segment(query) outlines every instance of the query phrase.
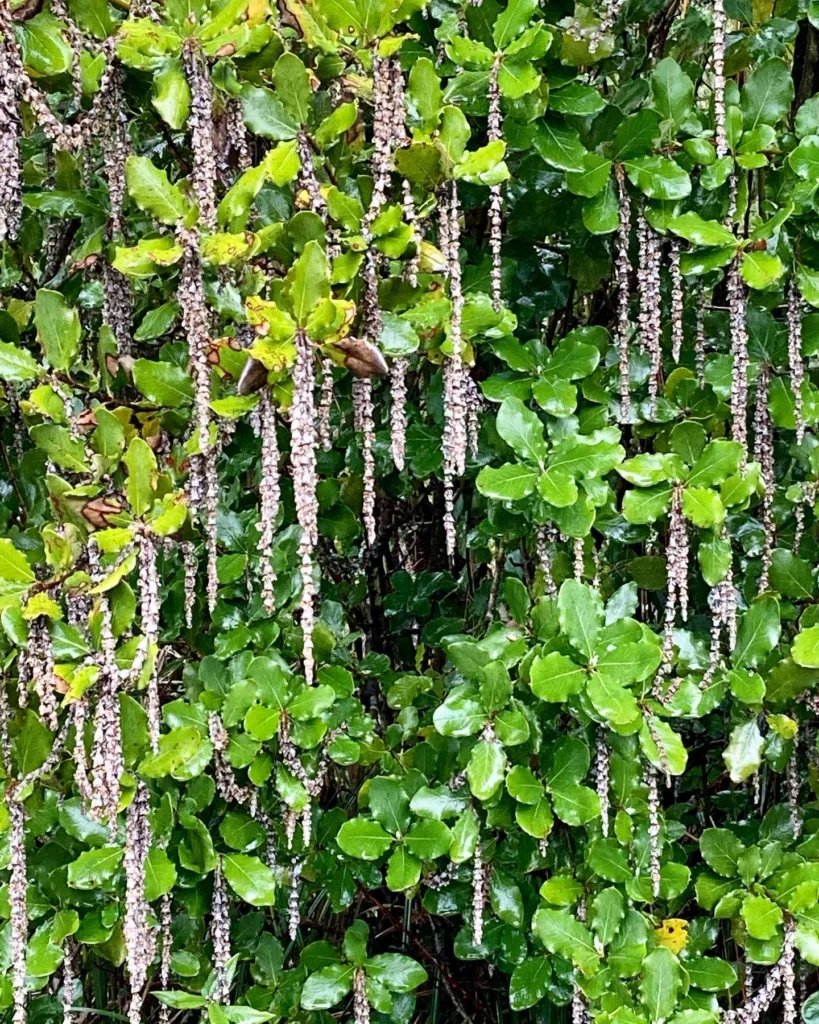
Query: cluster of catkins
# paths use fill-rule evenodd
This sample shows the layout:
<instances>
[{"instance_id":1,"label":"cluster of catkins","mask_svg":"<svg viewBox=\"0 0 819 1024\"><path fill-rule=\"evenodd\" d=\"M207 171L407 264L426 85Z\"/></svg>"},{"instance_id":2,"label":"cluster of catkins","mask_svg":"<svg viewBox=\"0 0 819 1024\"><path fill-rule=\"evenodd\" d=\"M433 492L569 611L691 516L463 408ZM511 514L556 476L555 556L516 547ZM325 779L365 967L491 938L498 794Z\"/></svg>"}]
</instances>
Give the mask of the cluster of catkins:
<instances>
[{"instance_id":1,"label":"cluster of catkins","mask_svg":"<svg viewBox=\"0 0 819 1024\"><path fill-rule=\"evenodd\" d=\"M753 996L740 1007L722 1012L723 1024L756 1024L768 1010L783 987L787 991L793 984L795 952L794 943L794 926L792 921L787 921L785 928L785 934L782 953L778 962L768 971L763 984ZM795 1024L797 1018L794 997L786 995L783 1007L783 1024Z\"/></svg>"}]
</instances>

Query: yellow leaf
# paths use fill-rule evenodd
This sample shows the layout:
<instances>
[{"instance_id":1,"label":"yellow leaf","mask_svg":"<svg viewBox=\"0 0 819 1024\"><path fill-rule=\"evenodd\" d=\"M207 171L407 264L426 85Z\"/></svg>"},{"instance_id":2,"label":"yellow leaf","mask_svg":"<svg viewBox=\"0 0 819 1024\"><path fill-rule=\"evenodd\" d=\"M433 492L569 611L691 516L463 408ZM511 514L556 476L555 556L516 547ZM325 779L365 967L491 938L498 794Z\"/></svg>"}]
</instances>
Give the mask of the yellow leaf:
<instances>
[{"instance_id":1,"label":"yellow leaf","mask_svg":"<svg viewBox=\"0 0 819 1024\"><path fill-rule=\"evenodd\" d=\"M668 949L674 954L678 954L688 944L688 922L683 919L665 919L655 930L658 944Z\"/></svg>"}]
</instances>

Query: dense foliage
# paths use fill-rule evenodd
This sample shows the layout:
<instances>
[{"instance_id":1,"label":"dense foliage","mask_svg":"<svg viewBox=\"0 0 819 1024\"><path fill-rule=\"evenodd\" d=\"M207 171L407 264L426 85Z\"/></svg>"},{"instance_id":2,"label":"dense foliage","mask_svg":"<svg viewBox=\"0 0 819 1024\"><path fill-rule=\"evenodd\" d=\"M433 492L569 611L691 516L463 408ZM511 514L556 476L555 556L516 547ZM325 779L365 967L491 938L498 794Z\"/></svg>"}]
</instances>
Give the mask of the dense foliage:
<instances>
[{"instance_id":1,"label":"dense foliage","mask_svg":"<svg viewBox=\"0 0 819 1024\"><path fill-rule=\"evenodd\" d=\"M819 390L813 382L819 339L819 8L802 0L476 0L277 0L0 0L0 790L0 1013L15 1024L101 1020L259 1024L265 1021L571 1021L575 1024L738 1024L819 1019L819 774L817 770Z\"/></svg>"}]
</instances>

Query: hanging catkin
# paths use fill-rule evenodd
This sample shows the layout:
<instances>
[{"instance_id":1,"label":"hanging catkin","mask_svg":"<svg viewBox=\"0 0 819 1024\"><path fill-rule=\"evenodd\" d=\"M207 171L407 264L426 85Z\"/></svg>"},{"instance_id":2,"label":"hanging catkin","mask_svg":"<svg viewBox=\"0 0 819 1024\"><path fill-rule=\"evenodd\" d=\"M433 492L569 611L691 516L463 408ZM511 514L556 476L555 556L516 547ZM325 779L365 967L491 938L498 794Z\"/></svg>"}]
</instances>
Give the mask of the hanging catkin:
<instances>
[{"instance_id":1,"label":"hanging catkin","mask_svg":"<svg viewBox=\"0 0 819 1024\"><path fill-rule=\"evenodd\" d=\"M406 377L410 361L404 357L398 357L393 360L390 369L390 430L391 454L395 467L400 471L404 470L405 460L407 418L406 413L407 389Z\"/></svg>"},{"instance_id":2,"label":"hanging catkin","mask_svg":"<svg viewBox=\"0 0 819 1024\"><path fill-rule=\"evenodd\" d=\"M27 866L25 844L25 826L26 814L23 806L11 793L11 800L8 793L6 803L10 821L8 846L10 876L8 884L7 895L10 911L10 951L13 1006L13 1024L26 1024L26 956L28 936L28 918L26 898L27 890Z\"/></svg>"},{"instance_id":3,"label":"hanging catkin","mask_svg":"<svg viewBox=\"0 0 819 1024\"><path fill-rule=\"evenodd\" d=\"M192 181L193 193L198 207L200 224L208 231L214 231L217 225L216 196L217 163L213 137L213 88L207 59L201 50L197 39L191 35L186 41L182 54L185 73L191 92L191 105L187 123L190 133L191 148L193 155Z\"/></svg>"},{"instance_id":4,"label":"hanging catkin","mask_svg":"<svg viewBox=\"0 0 819 1024\"><path fill-rule=\"evenodd\" d=\"M124 73L120 67L112 69L110 88L101 107L100 126L104 172L109 196L109 217L105 235L109 242L121 238L123 231L122 211L126 188L125 168L130 149L127 118L123 95ZM109 325L117 342L118 355L130 355L132 348L131 326L133 303L129 279L110 264L107 258L103 263L103 321Z\"/></svg>"},{"instance_id":5,"label":"hanging catkin","mask_svg":"<svg viewBox=\"0 0 819 1024\"><path fill-rule=\"evenodd\" d=\"M316 443L313 354L310 341L302 330L296 336L297 357L293 373L293 399L291 411L291 467L297 518L301 532L299 547L299 556L302 590L300 606L303 637L303 661L305 678L308 685L312 685L314 673L313 646L314 606L313 553L318 540L318 506L316 494Z\"/></svg>"},{"instance_id":6,"label":"hanging catkin","mask_svg":"<svg viewBox=\"0 0 819 1024\"><path fill-rule=\"evenodd\" d=\"M144 529L139 536L139 585L141 622L143 641L131 672L132 676L138 676L147 659L151 661L151 670L147 686L146 705L150 743L154 752L158 751L161 722L160 702L156 664L156 649L158 645L160 621L160 598L156 542Z\"/></svg>"},{"instance_id":7,"label":"hanging catkin","mask_svg":"<svg viewBox=\"0 0 819 1024\"><path fill-rule=\"evenodd\" d=\"M91 800L92 792L88 772L88 761L84 736L86 723L88 715L88 702L87 693L71 704L71 721L75 731L73 755L74 769L74 780L84 808L86 812Z\"/></svg>"},{"instance_id":8,"label":"hanging catkin","mask_svg":"<svg viewBox=\"0 0 819 1024\"><path fill-rule=\"evenodd\" d=\"M148 816L149 797L147 788L142 782L138 782L136 792L127 812L124 863L126 881L125 914L123 928L130 985L129 1024L140 1024L142 1000L142 993L155 952L156 942L155 932L149 921L150 907L144 895L147 859L153 841Z\"/></svg>"},{"instance_id":9,"label":"hanging catkin","mask_svg":"<svg viewBox=\"0 0 819 1024\"><path fill-rule=\"evenodd\" d=\"M170 893L166 893L161 900L160 920L161 934L161 953L159 979L162 990L167 990L170 979L170 970L173 947L172 924L172 897ZM159 1024L168 1024L170 1016L170 1008L161 1003L159 1011Z\"/></svg>"},{"instance_id":10,"label":"hanging catkin","mask_svg":"<svg viewBox=\"0 0 819 1024\"><path fill-rule=\"evenodd\" d=\"M490 185L489 222L489 241L492 260L491 281L491 293L495 312L500 312L501 306L502 271L502 209L503 205L502 188L500 184ZM491 142L502 139L501 95L498 80L503 53L499 52L495 56L490 74L489 89L488 139Z\"/></svg>"},{"instance_id":11,"label":"hanging catkin","mask_svg":"<svg viewBox=\"0 0 819 1024\"><path fill-rule=\"evenodd\" d=\"M701 689L707 689L723 662L721 645L723 631L727 631L729 652L736 646L737 630L737 605L736 594L733 583L733 573L730 566L725 577L712 588L709 597L709 603L712 613L711 640L708 667L700 684Z\"/></svg>"},{"instance_id":12,"label":"hanging catkin","mask_svg":"<svg viewBox=\"0 0 819 1024\"><path fill-rule=\"evenodd\" d=\"M667 595L664 618L664 634L661 664L655 679L654 694L657 699L670 700L678 688L679 681L663 693L664 680L670 672L673 655L675 622L678 609L684 622L688 618L688 587L689 541L682 507L683 486L679 484L674 487L671 505L666 553L667 569Z\"/></svg>"},{"instance_id":13,"label":"hanging catkin","mask_svg":"<svg viewBox=\"0 0 819 1024\"><path fill-rule=\"evenodd\" d=\"M353 1015L355 1024L370 1024L370 1005L366 990L366 973L363 967L357 967L354 972L353 983Z\"/></svg>"},{"instance_id":14,"label":"hanging catkin","mask_svg":"<svg viewBox=\"0 0 819 1024\"><path fill-rule=\"evenodd\" d=\"M375 468L373 447L375 439L373 414L372 383L369 378L353 379L352 388L354 419L355 430L361 435L361 451L363 463L363 495L362 516L364 524L366 545L370 548L374 545L376 536L375 501Z\"/></svg>"},{"instance_id":15,"label":"hanging catkin","mask_svg":"<svg viewBox=\"0 0 819 1024\"><path fill-rule=\"evenodd\" d=\"M552 598L557 597L557 588L553 577L551 561L547 544L547 529L544 527L538 527L536 534L536 551L539 565L543 578L544 592L547 597Z\"/></svg>"},{"instance_id":16,"label":"hanging catkin","mask_svg":"<svg viewBox=\"0 0 819 1024\"><path fill-rule=\"evenodd\" d=\"M188 343L190 364L194 387L194 411L193 420L200 456L204 455L210 447L209 427L211 418L210 407L210 392L211 370L209 359L210 334L208 309L205 292L199 233L196 229L188 229L179 224L176 233L176 241L183 249L177 296L182 312L182 324Z\"/></svg>"},{"instance_id":17,"label":"hanging catkin","mask_svg":"<svg viewBox=\"0 0 819 1024\"><path fill-rule=\"evenodd\" d=\"M661 876L660 856L661 852L660 837L661 833L660 814L660 800L657 779L657 772L654 766L649 764L646 770L646 782L648 789L648 795L647 799L649 822L648 826L649 842L650 871L653 897L656 901L660 894Z\"/></svg>"},{"instance_id":18,"label":"hanging catkin","mask_svg":"<svg viewBox=\"0 0 819 1024\"><path fill-rule=\"evenodd\" d=\"M761 521L764 535L761 562L761 570L758 588L760 594L767 590L769 585L769 577L775 540L775 523L773 513L773 503L776 484L773 439L773 427L768 406L770 371L764 362L760 367L757 385L756 404L754 410L754 460L759 463L761 471L760 478L763 490L761 501Z\"/></svg>"},{"instance_id":19,"label":"hanging catkin","mask_svg":"<svg viewBox=\"0 0 819 1024\"><path fill-rule=\"evenodd\" d=\"M20 149L20 139L22 132L17 89L18 71L14 28L8 3L0 3L0 242L16 239L22 215L22 163Z\"/></svg>"},{"instance_id":20,"label":"hanging catkin","mask_svg":"<svg viewBox=\"0 0 819 1024\"><path fill-rule=\"evenodd\" d=\"M641 211L638 216L638 232L640 260L638 270L639 311L638 316L641 348L648 354L650 362L648 382L648 414L650 419L655 416L662 366L661 329L661 298L660 285L661 243L659 237L650 225Z\"/></svg>"},{"instance_id":21,"label":"hanging catkin","mask_svg":"<svg viewBox=\"0 0 819 1024\"><path fill-rule=\"evenodd\" d=\"M792 281L788 290L787 313L789 365L791 391L794 403L794 414L797 444L801 443L804 437L805 426L803 415L803 405L802 386L804 378L804 364L802 354L802 300L795 283Z\"/></svg>"},{"instance_id":22,"label":"hanging catkin","mask_svg":"<svg viewBox=\"0 0 819 1024\"><path fill-rule=\"evenodd\" d=\"M124 771L119 701L120 674L115 661L115 642L112 632L111 610L107 599L104 595L100 600L100 655L99 695L94 721L94 734L91 760L93 775L90 806L90 812L97 820L107 821L112 838L117 835L117 814L120 795L120 780Z\"/></svg>"},{"instance_id":23,"label":"hanging catkin","mask_svg":"<svg viewBox=\"0 0 819 1024\"><path fill-rule=\"evenodd\" d=\"M679 241L673 240L671 244L669 255L669 269L671 285L671 320L672 358L679 364L684 336L684 296L683 279L680 267L681 250Z\"/></svg>"},{"instance_id":24,"label":"hanging catkin","mask_svg":"<svg viewBox=\"0 0 819 1024\"><path fill-rule=\"evenodd\" d=\"M714 138L717 158L721 159L728 154L726 127L725 80L725 70L726 18L723 0L713 0L713 29L712 48L714 76L713 74Z\"/></svg>"},{"instance_id":25,"label":"hanging catkin","mask_svg":"<svg viewBox=\"0 0 819 1024\"><path fill-rule=\"evenodd\" d=\"M600 802L601 829L604 837L609 837L609 817L610 813L609 792L610 760L609 748L606 740L605 731L602 727L598 727L596 737L595 770L596 789Z\"/></svg>"},{"instance_id":26,"label":"hanging catkin","mask_svg":"<svg viewBox=\"0 0 819 1024\"><path fill-rule=\"evenodd\" d=\"M288 899L288 935L293 942L297 939L300 923L299 889L302 866L302 861L296 860L291 864L290 875L290 881Z\"/></svg>"},{"instance_id":27,"label":"hanging catkin","mask_svg":"<svg viewBox=\"0 0 819 1024\"><path fill-rule=\"evenodd\" d=\"M183 558L184 590L184 604L185 624L188 629L192 628L193 622L193 612L195 607L198 563L194 542L186 541L181 544Z\"/></svg>"},{"instance_id":28,"label":"hanging catkin","mask_svg":"<svg viewBox=\"0 0 819 1024\"><path fill-rule=\"evenodd\" d=\"M482 858L480 843L477 843L473 857L472 884L472 921L473 945L481 946L483 937L483 915L486 901L487 883L485 868Z\"/></svg>"},{"instance_id":29,"label":"hanging catkin","mask_svg":"<svg viewBox=\"0 0 819 1024\"><path fill-rule=\"evenodd\" d=\"M747 404L748 382L748 338L746 316L746 302L744 286L741 278L739 260L735 259L730 266L727 277L727 295L733 364L731 392L732 439L740 443L743 450L742 465L747 461Z\"/></svg>"},{"instance_id":30,"label":"hanging catkin","mask_svg":"<svg viewBox=\"0 0 819 1024\"><path fill-rule=\"evenodd\" d=\"M53 733L59 729L57 698L54 683L54 661L47 617L39 616L31 624L27 656L30 672L39 703L39 713L43 722Z\"/></svg>"},{"instance_id":31,"label":"hanging catkin","mask_svg":"<svg viewBox=\"0 0 819 1024\"><path fill-rule=\"evenodd\" d=\"M268 614L272 614L275 607L275 597L274 588L276 576L273 564L273 548L276 521L280 502L279 459L275 413L269 389L265 387L260 395L259 420L261 439L261 460L259 540L258 547L261 557L263 603Z\"/></svg>"},{"instance_id":32,"label":"hanging catkin","mask_svg":"<svg viewBox=\"0 0 819 1024\"><path fill-rule=\"evenodd\" d=\"M444 427L442 440L444 483L444 525L447 555L450 559L454 556L456 545L454 510L455 478L464 474L467 447L465 394L461 328L463 304L461 285L459 205L456 182L452 181L441 205L441 249L448 267L451 306L449 336L452 351L444 364Z\"/></svg>"},{"instance_id":33,"label":"hanging catkin","mask_svg":"<svg viewBox=\"0 0 819 1024\"><path fill-rule=\"evenodd\" d=\"M618 191L619 219L615 265L615 275L617 291L617 312L616 339L619 355L620 397L620 423L628 422L631 412L630 375L630 329L629 312L631 265L629 255L629 245L631 229L631 205L625 181L625 172L622 164L617 163L615 168Z\"/></svg>"},{"instance_id":34,"label":"hanging catkin","mask_svg":"<svg viewBox=\"0 0 819 1024\"><path fill-rule=\"evenodd\" d=\"M227 1003L229 994L229 986L227 974L227 966L231 956L230 945L230 925L228 896L221 862L218 858L214 873L210 933L213 950L213 967L215 979L210 997L217 1003Z\"/></svg>"}]
</instances>

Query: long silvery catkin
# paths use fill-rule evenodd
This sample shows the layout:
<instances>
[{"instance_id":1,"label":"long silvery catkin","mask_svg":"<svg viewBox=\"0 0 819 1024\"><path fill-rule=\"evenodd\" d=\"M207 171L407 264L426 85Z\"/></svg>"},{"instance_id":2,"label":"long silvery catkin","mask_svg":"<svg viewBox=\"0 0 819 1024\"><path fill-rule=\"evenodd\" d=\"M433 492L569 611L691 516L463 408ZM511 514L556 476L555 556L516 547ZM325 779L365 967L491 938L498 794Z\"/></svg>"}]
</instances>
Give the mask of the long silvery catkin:
<instances>
[{"instance_id":1,"label":"long silvery catkin","mask_svg":"<svg viewBox=\"0 0 819 1024\"><path fill-rule=\"evenodd\" d=\"M660 863L661 849L660 838L661 834L660 813L660 800L657 779L657 771L653 765L649 765L646 772L646 780L648 788L648 810L649 822L648 826L649 844L650 872L653 897L656 901L660 894L661 878L661 868Z\"/></svg>"},{"instance_id":2,"label":"long silvery catkin","mask_svg":"<svg viewBox=\"0 0 819 1024\"><path fill-rule=\"evenodd\" d=\"M451 181L448 194L443 197L441 209L441 249L448 267L451 305L449 335L452 353L445 361L443 372L444 380L444 427L442 440L444 484L444 525L447 555L451 559L455 554L456 540L454 513L454 496L455 478L464 474L467 448L466 405L461 327L462 323L463 297L461 286L459 207L456 182Z\"/></svg>"},{"instance_id":3,"label":"long silvery catkin","mask_svg":"<svg viewBox=\"0 0 819 1024\"><path fill-rule=\"evenodd\" d=\"M15 239L19 230L22 213L22 163L20 145L22 130L17 89L18 71L16 56L14 30L8 2L0 4L0 242Z\"/></svg>"},{"instance_id":4,"label":"long silvery catkin","mask_svg":"<svg viewBox=\"0 0 819 1024\"><path fill-rule=\"evenodd\" d=\"M117 815L120 793L120 781L124 771L119 701L120 675L115 659L115 641L112 633L111 610L107 599L104 595L100 601L101 628L100 635L101 656L99 694L94 721L94 735L91 760L93 775L90 808L91 814L98 820L107 821L112 837L117 835Z\"/></svg>"},{"instance_id":5,"label":"long silvery catkin","mask_svg":"<svg viewBox=\"0 0 819 1024\"><path fill-rule=\"evenodd\" d=\"M9 861L10 875L7 894L10 910L10 943L11 977L13 1004L13 1024L26 1024L26 956L28 936L28 916L26 900L27 886L27 862L25 846L25 811L22 803L17 801L13 795L7 802L10 821L9 838Z\"/></svg>"},{"instance_id":6,"label":"long silvery catkin","mask_svg":"<svg viewBox=\"0 0 819 1024\"><path fill-rule=\"evenodd\" d=\"M726 18L723 0L713 0L713 30L712 49L714 73L713 77L714 95L713 99L714 109L714 131L716 154L719 159L728 154L728 149L726 129L725 73Z\"/></svg>"},{"instance_id":7,"label":"long silvery catkin","mask_svg":"<svg viewBox=\"0 0 819 1024\"><path fill-rule=\"evenodd\" d=\"M500 312L501 306L502 271L502 209L503 205L502 188L500 184L490 185L489 224L489 238L492 261L491 287L494 312ZM499 52L495 56L490 74L489 89L488 139L491 142L502 139L501 95L498 80L503 53Z\"/></svg>"},{"instance_id":8,"label":"long silvery catkin","mask_svg":"<svg viewBox=\"0 0 819 1024\"><path fill-rule=\"evenodd\" d=\"M804 378L804 365L802 353L802 301L796 284L792 281L788 290L787 309L788 345L791 390L794 402L794 414L797 444L801 443L804 437L805 426L803 414L803 405L802 386Z\"/></svg>"},{"instance_id":9,"label":"long silvery catkin","mask_svg":"<svg viewBox=\"0 0 819 1024\"><path fill-rule=\"evenodd\" d=\"M189 37L183 48L183 63L187 80L191 91L191 107L188 120L193 156L192 182L194 197L198 206L200 224L208 231L214 231L217 225L216 206L216 190L217 164L213 138L213 88L207 59L202 52L195 37Z\"/></svg>"},{"instance_id":10,"label":"long silvery catkin","mask_svg":"<svg viewBox=\"0 0 819 1024\"><path fill-rule=\"evenodd\" d=\"M368 378L353 380L352 388L355 428L361 434L361 450L364 467L363 474L363 498L362 515L365 531L365 539L368 547L373 547L376 538L375 499L375 468L373 447L375 441L372 392L372 381Z\"/></svg>"},{"instance_id":11,"label":"long silvery catkin","mask_svg":"<svg viewBox=\"0 0 819 1024\"><path fill-rule=\"evenodd\" d=\"M227 891L221 861L218 861L214 871L213 892L211 910L210 936L213 947L213 965L215 980L210 997L217 1003L227 1003L229 994L229 986L227 976L227 964L231 957L229 905Z\"/></svg>"},{"instance_id":12,"label":"long silvery catkin","mask_svg":"<svg viewBox=\"0 0 819 1024\"><path fill-rule=\"evenodd\" d=\"M631 265L629 255L629 245L631 229L631 204L625 181L625 172L622 164L616 164L615 168L618 191L619 221L615 262L615 275L617 294L617 310L616 339L619 355L620 397L620 423L628 422L631 412L630 377L630 353L629 349L630 333L629 308Z\"/></svg>"},{"instance_id":13,"label":"long silvery catkin","mask_svg":"<svg viewBox=\"0 0 819 1024\"><path fill-rule=\"evenodd\" d=\"M403 471L405 462L407 417L406 415L407 387L406 377L410 361L404 357L397 357L392 362L390 369L390 429L391 453L396 469Z\"/></svg>"},{"instance_id":14,"label":"long silvery catkin","mask_svg":"<svg viewBox=\"0 0 819 1024\"><path fill-rule=\"evenodd\" d=\"M300 606L303 637L303 661L305 677L308 685L312 685L314 673L313 645L314 609L313 553L318 540L318 504L316 494L316 443L313 354L311 344L305 333L299 330L296 337L297 355L293 373L293 399L291 411L291 467L297 518L301 531L299 555L302 590Z\"/></svg>"},{"instance_id":15,"label":"long silvery catkin","mask_svg":"<svg viewBox=\"0 0 819 1024\"><path fill-rule=\"evenodd\" d=\"M754 460L760 464L763 491L761 499L761 519L764 535L761 568L758 590L760 594L767 590L769 585L769 577L775 540L775 523L773 513L773 506L776 484L773 439L773 427L769 410L769 379L770 371L764 362L760 368L757 384L756 404L754 410Z\"/></svg>"},{"instance_id":16,"label":"long silvery catkin","mask_svg":"<svg viewBox=\"0 0 819 1024\"><path fill-rule=\"evenodd\" d=\"M638 218L638 234L640 245L640 261L638 269L639 311L638 317L641 347L649 355L650 367L648 382L649 417L656 415L656 406L662 368L660 267L661 263L661 245L659 237L648 222L641 211Z\"/></svg>"},{"instance_id":17,"label":"long silvery catkin","mask_svg":"<svg viewBox=\"0 0 819 1024\"><path fill-rule=\"evenodd\" d=\"M144 783L139 782L133 799L126 816L126 830L124 864L126 883L125 915L123 926L131 993L129 1008L129 1024L141 1024L142 992L155 951L156 943L155 931L149 922L150 907L144 895L147 859L153 841L148 818L149 793Z\"/></svg>"},{"instance_id":18,"label":"long silvery catkin","mask_svg":"<svg viewBox=\"0 0 819 1024\"><path fill-rule=\"evenodd\" d=\"M671 283L671 321L672 357L679 364L684 336L684 296L683 279L680 266L681 250L679 241L675 240L671 243L669 258L669 271Z\"/></svg>"},{"instance_id":19,"label":"long silvery catkin","mask_svg":"<svg viewBox=\"0 0 819 1024\"><path fill-rule=\"evenodd\" d=\"M279 458L275 413L269 389L264 388L260 400L261 463L259 540L258 545L261 557L263 603L269 614L273 612L275 605L274 587L276 578L273 562L273 545L276 521L280 503Z\"/></svg>"},{"instance_id":20,"label":"long silvery catkin","mask_svg":"<svg viewBox=\"0 0 819 1024\"><path fill-rule=\"evenodd\" d=\"M160 617L160 603L159 580L157 565L157 547L153 538L144 530L140 533L138 549L139 555L139 578L141 621L143 640L140 646L140 655L136 660L131 675L138 675L145 660L151 660L151 671L147 686L146 705L150 743L154 752L158 751L161 722L160 701L156 666L156 656L159 639Z\"/></svg>"},{"instance_id":21,"label":"long silvery catkin","mask_svg":"<svg viewBox=\"0 0 819 1024\"><path fill-rule=\"evenodd\" d=\"M733 366L731 391L732 439L740 443L743 449L743 466L747 458L747 406L748 384L748 335L746 317L746 303L745 292L739 268L739 260L735 259L728 270L727 281L727 293Z\"/></svg>"},{"instance_id":22,"label":"long silvery catkin","mask_svg":"<svg viewBox=\"0 0 819 1024\"><path fill-rule=\"evenodd\" d=\"M605 730L598 726L596 738L595 768L596 790L600 801L601 815L601 829L604 837L608 837L609 833L610 803L609 798L609 789L610 771L609 748L606 741Z\"/></svg>"}]
</instances>

